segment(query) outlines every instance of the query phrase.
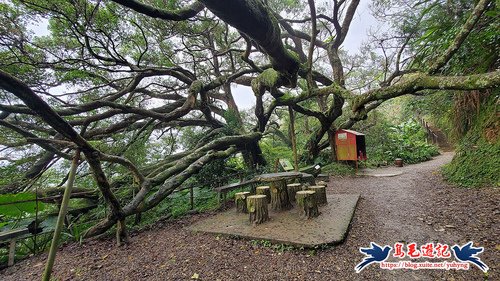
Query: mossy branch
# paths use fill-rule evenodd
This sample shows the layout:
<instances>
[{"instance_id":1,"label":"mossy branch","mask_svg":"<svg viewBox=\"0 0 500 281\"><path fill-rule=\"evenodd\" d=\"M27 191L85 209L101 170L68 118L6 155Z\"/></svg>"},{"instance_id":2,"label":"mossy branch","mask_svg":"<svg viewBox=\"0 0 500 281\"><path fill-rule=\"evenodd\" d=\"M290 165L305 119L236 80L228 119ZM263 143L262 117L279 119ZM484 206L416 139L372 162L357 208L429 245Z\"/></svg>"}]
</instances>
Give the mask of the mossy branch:
<instances>
[{"instance_id":1,"label":"mossy branch","mask_svg":"<svg viewBox=\"0 0 500 281\"><path fill-rule=\"evenodd\" d=\"M141 2L134 0L111 0L117 3L132 9L137 12L141 13L153 18L158 18L166 20L179 21L186 20L195 16L201 11L203 10L204 6L203 4L197 1L185 8L177 10L169 10L157 8Z\"/></svg>"},{"instance_id":2,"label":"mossy branch","mask_svg":"<svg viewBox=\"0 0 500 281\"><path fill-rule=\"evenodd\" d=\"M355 98L352 104L352 112L360 111L366 105L371 102L378 101L382 101L408 94L412 94L425 89L432 90L480 90L494 88L500 86L500 71L495 71L493 72L463 76L433 76L423 73L410 74L404 77L400 82L384 88L375 89Z\"/></svg>"}]
</instances>

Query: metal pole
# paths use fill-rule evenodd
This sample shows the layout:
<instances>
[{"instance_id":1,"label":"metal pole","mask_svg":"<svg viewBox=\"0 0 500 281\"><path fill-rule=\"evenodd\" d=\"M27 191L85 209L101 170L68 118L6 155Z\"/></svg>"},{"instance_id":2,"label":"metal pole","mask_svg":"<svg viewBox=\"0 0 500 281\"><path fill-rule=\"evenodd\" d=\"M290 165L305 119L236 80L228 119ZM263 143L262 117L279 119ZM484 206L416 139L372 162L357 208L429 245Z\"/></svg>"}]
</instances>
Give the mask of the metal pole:
<instances>
[{"instance_id":1,"label":"metal pole","mask_svg":"<svg viewBox=\"0 0 500 281\"><path fill-rule=\"evenodd\" d=\"M46 267L42 279L44 281L49 281L57 252L58 244L61 232L63 227L64 219L66 215L73 186L80 156L80 149L77 149L73 158L69 174L68 181L62 200L57 222L54 232L52 241L49 253L47 260Z\"/></svg>"}]
</instances>

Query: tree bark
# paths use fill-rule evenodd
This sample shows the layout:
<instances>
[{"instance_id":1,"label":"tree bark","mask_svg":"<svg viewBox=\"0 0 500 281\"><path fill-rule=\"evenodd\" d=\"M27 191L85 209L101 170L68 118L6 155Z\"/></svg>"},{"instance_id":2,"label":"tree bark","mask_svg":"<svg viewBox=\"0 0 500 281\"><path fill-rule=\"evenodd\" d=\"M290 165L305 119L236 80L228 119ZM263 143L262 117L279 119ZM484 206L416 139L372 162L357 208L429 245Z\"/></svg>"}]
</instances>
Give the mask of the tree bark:
<instances>
[{"instance_id":1,"label":"tree bark","mask_svg":"<svg viewBox=\"0 0 500 281\"><path fill-rule=\"evenodd\" d=\"M300 183L295 183L291 184L288 184L287 187L288 196L290 201L292 202L296 202L296 194L297 192L302 190L302 184Z\"/></svg>"},{"instance_id":2,"label":"tree bark","mask_svg":"<svg viewBox=\"0 0 500 281\"><path fill-rule=\"evenodd\" d=\"M308 190L315 191L314 198L315 196L316 200L317 205L323 205L327 204L326 190L325 186L321 186L317 185L318 186L310 186Z\"/></svg>"},{"instance_id":3,"label":"tree bark","mask_svg":"<svg viewBox=\"0 0 500 281\"><path fill-rule=\"evenodd\" d=\"M307 186L315 185L315 180L313 175L308 174L303 176L300 178L300 182L304 185L303 189L304 188Z\"/></svg>"},{"instance_id":4,"label":"tree bark","mask_svg":"<svg viewBox=\"0 0 500 281\"><path fill-rule=\"evenodd\" d=\"M327 135L328 133L328 142L331 150L330 159L332 162L337 160L336 158L336 154L335 137L335 131L333 130L328 130Z\"/></svg>"},{"instance_id":5,"label":"tree bark","mask_svg":"<svg viewBox=\"0 0 500 281\"><path fill-rule=\"evenodd\" d=\"M129 242L129 238L128 233L126 229L126 226L125 219L120 219L122 220L118 220L116 226L116 234L117 246L120 246L124 244L128 244Z\"/></svg>"},{"instance_id":6,"label":"tree bark","mask_svg":"<svg viewBox=\"0 0 500 281\"><path fill-rule=\"evenodd\" d=\"M257 140L255 142L251 142L246 145L245 148L245 152L246 150L249 154L251 158L251 165L250 167L255 169L256 168L260 166L264 166L267 164Z\"/></svg>"},{"instance_id":7,"label":"tree bark","mask_svg":"<svg viewBox=\"0 0 500 281\"><path fill-rule=\"evenodd\" d=\"M281 39L281 31L277 20L274 16L269 8L262 1L254 0L233 0L229 1L211 0L200 0L210 11L227 23L244 33L257 43L270 57L273 68L282 74L286 78L285 86L296 86L297 73L299 69L299 64L298 59L294 58L284 46Z\"/></svg>"},{"instance_id":8,"label":"tree bark","mask_svg":"<svg viewBox=\"0 0 500 281\"><path fill-rule=\"evenodd\" d=\"M297 205L299 209L299 213L302 218L308 219L316 217L320 214L319 213L318 207L316 202L316 198L314 195L315 192L310 190L305 190L307 191L298 191L296 194Z\"/></svg>"},{"instance_id":9,"label":"tree bark","mask_svg":"<svg viewBox=\"0 0 500 281\"><path fill-rule=\"evenodd\" d=\"M498 87L500 84L500 71L495 71L482 74L476 74L465 76L433 76L423 73L415 73L406 75L401 81L392 85L382 88L375 89L355 97L352 103L352 112L364 111L364 107L368 105L368 103L378 101L385 101L390 99L408 94L412 94L425 89L432 90L480 90Z\"/></svg>"},{"instance_id":10,"label":"tree bark","mask_svg":"<svg viewBox=\"0 0 500 281\"><path fill-rule=\"evenodd\" d=\"M270 183L271 195L271 205L273 209L277 211L286 210L290 209L292 206L290 203L289 197L288 196L286 180L277 180L279 181L274 181Z\"/></svg>"},{"instance_id":11,"label":"tree bark","mask_svg":"<svg viewBox=\"0 0 500 281\"><path fill-rule=\"evenodd\" d=\"M266 195L267 203L269 204L271 202L271 198L270 187L268 186L259 186L257 187L256 188L256 194L259 195Z\"/></svg>"},{"instance_id":12,"label":"tree bark","mask_svg":"<svg viewBox=\"0 0 500 281\"><path fill-rule=\"evenodd\" d=\"M197 15L205 7L201 3L196 1L192 4L184 8L176 10L172 10L160 9L140 2L135 0L112 0L115 2L122 5L148 16L152 18L158 18L166 20L177 21L183 21L193 17Z\"/></svg>"},{"instance_id":13,"label":"tree bark","mask_svg":"<svg viewBox=\"0 0 500 281\"><path fill-rule=\"evenodd\" d=\"M265 195L253 195L247 197L247 209L250 215L249 216L249 220L253 225L260 224L269 220L268 208L267 203L267 199Z\"/></svg>"},{"instance_id":14,"label":"tree bark","mask_svg":"<svg viewBox=\"0 0 500 281\"><path fill-rule=\"evenodd\" d=\"M313 163L314 159L319 155L320 149L319 144L321 140L327 131L328 125L323 125L323 123L320 127L316 128L315 132L313 132L306 145L306 149L307 153L306 155L306 159L308 163Z\"/></svg>"},{"instance_id":15,"label":"tree bark","mask_svg":"<svg viewBox=\"0 0 500 281\"><path fill-rule=\"evenodd\" d=\"M316 184L318 186L325 186L326 188L327 184L325 181L319 180L321 181L317 181Z\"/></svg>"},{"instance_id":16,"label":"tree bark","mask_svg":"<svg viewBox=\"0 0 500 281\"><path fill-rule=\"evenodd\" d=\"M252 193L248 192L239 192L235 194L235 201L236 209L237 213L248 213L247 206L247 200L248 196Z\"/></svg>"}]
</instances>

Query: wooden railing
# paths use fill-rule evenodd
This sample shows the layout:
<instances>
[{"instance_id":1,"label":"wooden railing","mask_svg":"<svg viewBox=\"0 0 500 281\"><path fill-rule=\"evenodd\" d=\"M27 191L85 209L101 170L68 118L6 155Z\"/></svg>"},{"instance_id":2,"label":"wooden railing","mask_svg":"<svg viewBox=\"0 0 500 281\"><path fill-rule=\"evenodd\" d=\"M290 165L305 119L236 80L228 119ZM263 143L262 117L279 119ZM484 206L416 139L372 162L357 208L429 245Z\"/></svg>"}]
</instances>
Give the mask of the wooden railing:
<instances>
[{"instance_id":1,"label":"wooden railing","mask_svg":"<svg viewBox=\"0 0 500 281\"><path fill-rule=\"evenodd\" d=\"M427 121L425 121L425 119L421 117L417 117L418 120L420 124L421 124L425 131L426 132L427 140L434 144L437 144L438 142L438 137L437 135L432 129L429 125Z\"/></svg>"}]
</instances>

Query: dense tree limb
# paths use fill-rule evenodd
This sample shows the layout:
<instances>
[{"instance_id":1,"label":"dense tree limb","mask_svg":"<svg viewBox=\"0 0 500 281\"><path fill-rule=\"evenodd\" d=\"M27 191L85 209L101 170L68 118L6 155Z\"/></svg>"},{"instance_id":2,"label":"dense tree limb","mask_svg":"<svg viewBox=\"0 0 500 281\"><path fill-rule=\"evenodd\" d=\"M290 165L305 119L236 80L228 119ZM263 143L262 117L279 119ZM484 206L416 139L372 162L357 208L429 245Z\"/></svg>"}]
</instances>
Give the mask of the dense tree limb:
<instances>
[{"instance_id":1,"label":"dense tree limb","mask_svg":"<svg viewBox=\"0 0 500 281\"><path fill-rule=\"evenodd\" d=\"M274 69L281 73L286 79L282 80L285 86L294 87L296 83L296 77L299 66L298 60L285 49L281 40L281 32L277 20L269 9L261 1L255 0L234 0L230 1L208 0L201 0L209 10L227 23L236 28L248 36L258 44L269 56Z\"/></svg>"},{"instance_id":2,"label":"dense tree limb","mask_svg":"<svg viewBox=\"0 0 500 281\"><path fill-rule=\"evenodd\" d=\"M195 16L204 8L203 4L197 1L185 8L173 11L162 9L156 8L147 4L134 0L111 0L117 3L132 9L138 12L146 15L153 18L158 18L166 20L179 21L186 20Z\"/></svg>"},{"instance_id":3,"label":"dense tree limb","mask_svg":"<svg viewBox=\"0 0 500 281\"><path fill-rule=\"evenodd\" d=\"M352 104L352 111L358 111L365 105L373 101L386 100L407 94L411 94L424 89L435 90L479 90L497 87L500 85L500 71L489 72L489 73L464 76L433 76L423 73L408 74L402 81L387 87L373 90L365 94L359 96L355 98Z\"/></svg>"},{"instance_id":4,"label":"dense tree limb","mask_svg":"<svg viewBox=\"0 0 500 281\"><path fill-rule=\"evenodd\" d=\"M123 216L120 204L115 195L111 192L109 183L100 164L99 156L99 152L94 148L63 119L44 101L37 95L24 83L7 73L0 70L0 87L12 93L22 100L29 108L35 112L47 123L62 135L72 141L82 150L91 169L98 186L105 199L109 203L113 215L121 219Z\"/></svg>"}]
</instances>

